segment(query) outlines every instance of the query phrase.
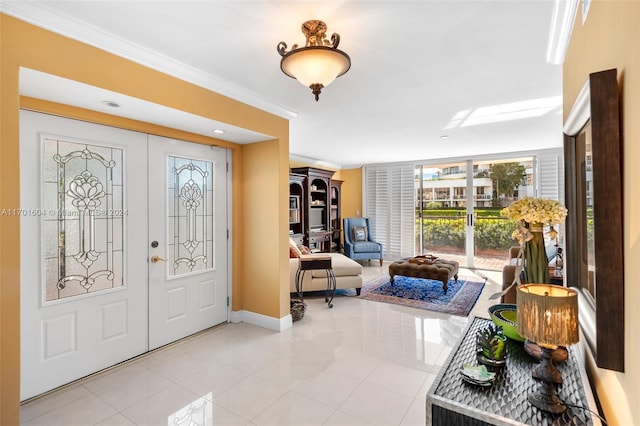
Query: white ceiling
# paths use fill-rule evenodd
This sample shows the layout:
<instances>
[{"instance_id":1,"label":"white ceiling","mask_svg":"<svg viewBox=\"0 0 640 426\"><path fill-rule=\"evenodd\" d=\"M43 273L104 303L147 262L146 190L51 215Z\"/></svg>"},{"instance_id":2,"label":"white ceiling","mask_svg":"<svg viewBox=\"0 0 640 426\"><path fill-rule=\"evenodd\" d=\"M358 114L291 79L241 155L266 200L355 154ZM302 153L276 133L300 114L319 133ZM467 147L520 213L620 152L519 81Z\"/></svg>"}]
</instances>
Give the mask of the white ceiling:
<instances>
[{"instance_id":1,"label":"white ceiling","mask_svg":"<svg viewBox=\"0 0 640 426\"><path fill-rule=\"evenodd\" d=\"M545 62L554 8L553 0L511 1L476 0L412 1L126 1L4 1L0 5L2 12L90 44L290 119L290 150L293 157L341 167L378 163L478 155L560 147L562 143L562 67ZM24 95L100 110L243 143L253 142L267 137L216 122L155 106L152 113L148 103L27 70L21 74L21 90ZM312 18L326 21L329 33L340 33L340 48L350 55L353 64L349 72L324 89L317 103L310 90L280 72L277 43L305 44L299 25ZM100 103L110 95L124 107L111 110ZM213 127L227 130L223 136L211 134Z\"/></svg>"}]
</instances>

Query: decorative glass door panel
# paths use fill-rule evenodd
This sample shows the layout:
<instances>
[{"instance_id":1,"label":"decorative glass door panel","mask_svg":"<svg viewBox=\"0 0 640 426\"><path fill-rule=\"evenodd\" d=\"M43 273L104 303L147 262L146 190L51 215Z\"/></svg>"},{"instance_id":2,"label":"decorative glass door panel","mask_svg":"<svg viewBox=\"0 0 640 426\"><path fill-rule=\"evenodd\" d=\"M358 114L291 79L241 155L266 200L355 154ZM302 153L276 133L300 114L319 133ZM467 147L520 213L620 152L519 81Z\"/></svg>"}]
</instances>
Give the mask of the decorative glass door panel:
<instances>
[{"instance_id":1,"label":"decorative glass door panel","mask_svg":"<svg viewBox=\"0 0 640 426\"><path fill-rule=\"evenodd\" d=\"M212 169L214 165L210 162L169 156L167 162L169 207L168 212L168 276L173 277L191 273L209 270L214 268L213 219L214 208L213 203L212 190L214 183Z\"/></svg>"},{"instance_id":2,"label":"decorative glass door panel","mask_svg":"<svg viewBox=\"0 0 640 426\"><path fill-rule=\"evenodd\" d=\"M45 138L43 150L43 197L42 222L44 248L44 301L48 302L70 297L121 287L125 284L123 265L125 250L122 233L125 226L126 211L123 207L123 150L119 148Z\"/></svg>"}]
</instances>

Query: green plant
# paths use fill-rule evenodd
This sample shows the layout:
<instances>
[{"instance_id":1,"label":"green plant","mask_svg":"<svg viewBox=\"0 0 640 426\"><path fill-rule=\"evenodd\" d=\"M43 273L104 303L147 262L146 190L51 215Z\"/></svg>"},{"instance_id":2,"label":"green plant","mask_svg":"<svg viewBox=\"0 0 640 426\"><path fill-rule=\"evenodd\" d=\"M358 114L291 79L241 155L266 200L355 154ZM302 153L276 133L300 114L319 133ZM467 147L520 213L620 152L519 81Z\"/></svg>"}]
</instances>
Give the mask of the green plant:
<instances>
[{"instance_id":1,"label":"green plant","mask_svg":"<svg viewBox=\"0 0 640 426\"><path fill-rule=\"evenodd\" d=\"M482 249L508 250L508 249L515 244L512 236L514 225L512 221L499 220L493 219L477 219L475 225L475 234L476 236L474 240L477 248Z\"/></svg>"},{"instance_id":2,"label":"green plant","mask_svg":"<svg viewBox=\"0 0 640 426\"><path fill-rule=\"evenodd\" d=\"M429 202L428 202L425 207L430 210L437 210L442 208L442 206L440 203L433 201Z\"/></svg>"},{"instance_id":3,"label":"green plant","mask_svg":"<svg viewBox=\"0 0 640 426\"><path fill-rule=\"evenodd\" d=\"M477 336L477 351L482 353L487 359L499 361L504 359L506 355L505 349L506 337L503 333L502 327L495 325L488 325L488 326L478 331Z\"/></svg>"},{"instance_id":4,"label":"green plant","mask_svg":"<svg viewBox=\"0 0 640 426\"><path fill-rule=\"evenodd\" d=\"M441 246L450 246L462 248L465 242L465 226L464 218L456 219L447 218L445 219L440 219L430 218L423 221L423 232L424 240L429 242L430 245Z\"/></svg>"},{"instance_id":5,"label":"green plant","mask_svg":"<svg viewBox=\"0 0 640 426\"><path fill-rule=\"evenodd\" d=\"M422 228L424 241L430 246L445 246L463 248L466 240L465 225L465 216L457 217L452 216L446 217L431 217L423 217ZM484 217L479 217L475 223L475 241L477 249L488 249L505 251L514 244L512 233L515 226L513 221L496 218Z\"/></svg>"}]
</instances>

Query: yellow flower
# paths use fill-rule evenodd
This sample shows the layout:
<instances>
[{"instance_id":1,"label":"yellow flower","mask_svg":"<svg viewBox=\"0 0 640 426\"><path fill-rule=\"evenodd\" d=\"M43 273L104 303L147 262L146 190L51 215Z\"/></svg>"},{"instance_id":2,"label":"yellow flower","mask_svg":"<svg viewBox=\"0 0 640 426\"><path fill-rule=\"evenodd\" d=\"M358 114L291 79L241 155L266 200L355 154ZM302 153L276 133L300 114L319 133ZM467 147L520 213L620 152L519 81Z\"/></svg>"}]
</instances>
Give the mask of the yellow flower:
<instances>
[{"instance_id":1,"label":"yellow flower","mask_svg":"<svg viewBox=\"0 0 640 426\"><path fill-rule=\"evenodd\" d=\"M567 214L567 209L559 202L555 200L531 197L525 197L514 202L507 207L501 210L501 215L510 219L530 223L539 223L543 225L552 225L557 224L563 221Z\"/></svg>"},{"instance_id":2,"label":"yellow flower","mask_svg":"<svg viewBox=\"0 0 640 426\"><path fill-rule=\"evenodd\" d=\"M518 228L512 232L511 236L513 240L518 240L518 242L522 245L524 241L523 235Z\"/></svg>"}]
</instances>

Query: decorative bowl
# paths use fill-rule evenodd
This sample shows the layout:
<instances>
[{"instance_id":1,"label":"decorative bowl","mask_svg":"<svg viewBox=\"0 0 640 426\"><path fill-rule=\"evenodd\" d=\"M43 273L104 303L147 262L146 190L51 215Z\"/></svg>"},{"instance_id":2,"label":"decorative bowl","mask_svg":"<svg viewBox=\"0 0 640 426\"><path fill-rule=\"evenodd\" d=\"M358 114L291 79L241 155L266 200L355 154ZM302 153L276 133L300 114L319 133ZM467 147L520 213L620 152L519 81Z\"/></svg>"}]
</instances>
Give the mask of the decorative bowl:
<instances>
[{"instance_id":1,"label":"decorative bowl","mask_svg":"<svg viewBox=\"0 0 640 426\"><path fill-rule=\"evenodd\" d=\"M525 338L519 335L517 331L517 317L516 304L497 304L490 307L488 310L492 320L495 324L502 327L504 336L520 342L524 342Z\"/></svg>"}]
</instances>

